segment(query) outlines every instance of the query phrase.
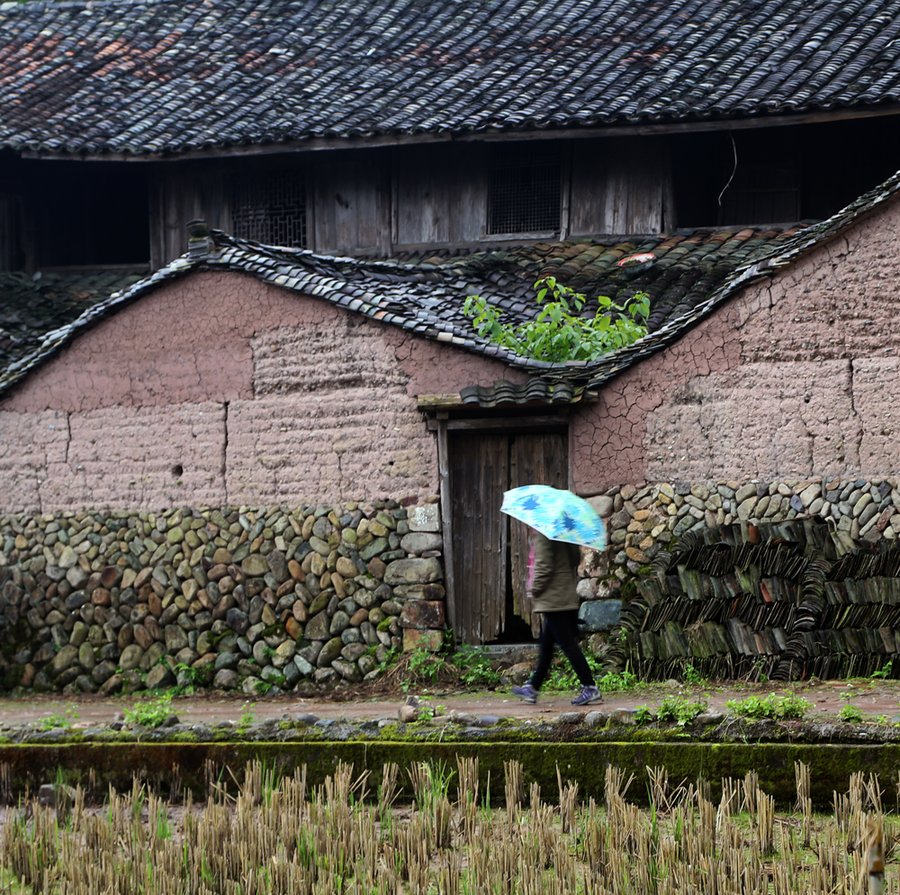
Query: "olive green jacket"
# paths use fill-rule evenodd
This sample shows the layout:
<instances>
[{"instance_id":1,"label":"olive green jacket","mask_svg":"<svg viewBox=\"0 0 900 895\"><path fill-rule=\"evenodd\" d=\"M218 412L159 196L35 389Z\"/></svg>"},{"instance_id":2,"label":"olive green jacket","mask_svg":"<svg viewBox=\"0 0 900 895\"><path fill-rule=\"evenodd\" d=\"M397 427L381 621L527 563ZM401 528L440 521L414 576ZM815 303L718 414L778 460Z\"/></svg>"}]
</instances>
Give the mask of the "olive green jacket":
<instances>
[{"instance_id":1,"label":"olive green jacket","mask_svg":"<svg viewBox=\"0 0 900 895\"><path fill-rule=\"evenodd\" d=\"M579 608L580 601L576 591L577 578L576 571L580 556L580 549L575 545L558 541L551 541L542 534L534 532L535 559L534 574L531 590L532 602L532 610L544 613Z\"/></svg>"}]
</instances>

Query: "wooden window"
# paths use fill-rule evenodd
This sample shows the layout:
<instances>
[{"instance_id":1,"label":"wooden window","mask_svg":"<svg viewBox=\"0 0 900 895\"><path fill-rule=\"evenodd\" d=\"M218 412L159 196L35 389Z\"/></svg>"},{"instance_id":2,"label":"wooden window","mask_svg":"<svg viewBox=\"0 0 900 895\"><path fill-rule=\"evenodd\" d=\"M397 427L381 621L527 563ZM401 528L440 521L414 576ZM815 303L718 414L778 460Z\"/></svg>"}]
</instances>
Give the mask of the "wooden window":
<instances>
[{"instance_id":1,"label":"wooden window","mask_svg":"<svg viewBox=\"0 0 900 895\"><path fill-rule=\"evenodd\" d=\"M147 172L143 166L126 163L47 162L31 160L22 164L23 211L25 232L22 247L26 265L44 269L58 268L145 267L149 257L148 197Z\"/></svg>"},{"instance_id":2,"label":"wooden window","mask_svg":"<svg viewBox=\"0 0 900 895\"><path fill-rule=\"evenodd\" d=\"M488 179L488 207L487 234L492 235L515 235L556 233L560 230L561 208L561 170L559 149L555 147L530 147L510 149L502 147L495 152L490 165Z\"/></svg>"},{"instance_id":3,"label":"wooden window","mask_svg":"<svg viewBox=\"0 0 900 895\"><path fill-rule=\"evenodd\" d=\"M285 170L243 175L236 179L233 185L231 200L232 231L236 236L272 245L303 248L308 246L306 195L303 175L295 170Z\"/></svg>"}]
</instances>

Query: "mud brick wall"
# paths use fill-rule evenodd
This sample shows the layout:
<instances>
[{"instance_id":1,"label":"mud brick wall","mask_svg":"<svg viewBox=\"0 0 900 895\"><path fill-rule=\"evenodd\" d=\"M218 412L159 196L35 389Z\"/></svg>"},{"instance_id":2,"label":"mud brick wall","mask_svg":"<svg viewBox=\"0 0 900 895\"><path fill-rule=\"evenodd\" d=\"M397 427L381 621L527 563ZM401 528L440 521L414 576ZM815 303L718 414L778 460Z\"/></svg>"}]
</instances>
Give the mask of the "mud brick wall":
<instances>
[{"instance_id":1,"label":"mud brick wall","mask_svg":"<svg viewBox=\"0 0 900 895\"><path fill-rule=\"evenodd\" d=\"M192 684L248 693L303 692L366 679L401 648L440 645L445 625L442 548L437 504L402 506L389 502L283 509L170 510L162 513L92 512L0 516L0 684L5 687L104 693Z\"/></svg>"},{"instance_id":2,"label":"mud brick wall","mask_svg":"<svg viewBox=\"0 0 900 895\"><path fill-rule=\"evenodd\" d=\"M573 420L574 484L579 493L593 494L627 483L679 482L683 483L766 482L821 478L873 480L900 475L900 465L895 448L900 426L900 316L896 312L895 285L900 277L900 260L894 246L900 225L900 203L895 202L766 281L749 286L668 349L631 368L605 386L596 403L584 407Z\"/></svg>"},{"instance_id":3,"label":"mud brick wall","mask_svg":"<svg viewBox=\"0 0 900 895\"><path fill-rule=\"evenodd\" d=\"M499 378L523 378L500 363L473 356L336 308L320 300L295 295L243 275L206 272L167 285L82 334L67 350L31 375L0 403L0 512L51 512L89 508L158 510L178 506L292 505L374 499L425 500L438 492L436 443L415 403L419 394L452 392L474 383L487 385Z\"/></svg>"}]
</instances>

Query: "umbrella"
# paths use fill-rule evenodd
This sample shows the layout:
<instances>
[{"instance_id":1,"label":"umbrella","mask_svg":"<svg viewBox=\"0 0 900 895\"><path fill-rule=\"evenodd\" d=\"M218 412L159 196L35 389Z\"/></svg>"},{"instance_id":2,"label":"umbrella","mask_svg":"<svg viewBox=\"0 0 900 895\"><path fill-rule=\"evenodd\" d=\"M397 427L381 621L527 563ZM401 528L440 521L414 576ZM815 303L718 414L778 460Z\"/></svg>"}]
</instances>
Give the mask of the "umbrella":
<instances>
[{"instance_id":1,"label":"umbrella","mask_svg":"<svg viewBox=\"0 0 900 895\"><path fill-rule=\"evenodd\" d=\"M606 533L603 521L587 501L566 490L557 489L546 485L526 485L508 490L504 495L501 511L521 521L540 532L550 539L569 542L600 550L606 548Z\"/></svg>"}]
</instances>

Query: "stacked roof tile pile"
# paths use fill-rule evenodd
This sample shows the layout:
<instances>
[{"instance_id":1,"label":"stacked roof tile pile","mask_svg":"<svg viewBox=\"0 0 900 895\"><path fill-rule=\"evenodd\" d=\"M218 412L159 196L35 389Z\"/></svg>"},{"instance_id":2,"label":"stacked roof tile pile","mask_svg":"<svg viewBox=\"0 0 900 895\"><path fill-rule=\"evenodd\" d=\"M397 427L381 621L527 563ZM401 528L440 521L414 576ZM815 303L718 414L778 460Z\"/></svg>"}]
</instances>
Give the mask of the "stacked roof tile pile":
<instances>
[{"instance_id":1,"label":"stacked roof tile pile","mask_svg":"<svg viewBox=\"0 0 900 895\"><path fill-rule=\"evenodd\" d=\"M900 550L894 541L854 542L815 517L775 524L744 524L687 535L672 554L661 553L654 562L654 574L639 584L639 596L626 605L621 623L627 637L613 646L612 663L645 679L680 677L687 663L708 678L747 678L779 680L865 676L889 666L900 672Z\"/></svg>"},{"instance_id":2,"label":"stacked roof tile pile","mask_svg":"<svg viewBox=\"0 0 900 895\"><path fill-rule=\"evenodd\" d=\"M376 136L452 135L732 118L839 109L866 110L900 101L900 0L727 0L676 0L636 3L625 0L482 0L327 0L96 0L64 3L33 1L0 4L0 146L46 153L163 154L247 144L274 144L316 138L366 138Z\"/></svg>"}]
</instances>

